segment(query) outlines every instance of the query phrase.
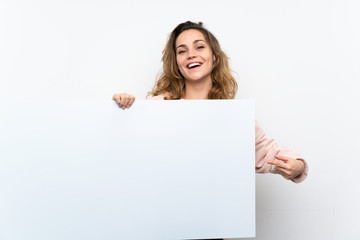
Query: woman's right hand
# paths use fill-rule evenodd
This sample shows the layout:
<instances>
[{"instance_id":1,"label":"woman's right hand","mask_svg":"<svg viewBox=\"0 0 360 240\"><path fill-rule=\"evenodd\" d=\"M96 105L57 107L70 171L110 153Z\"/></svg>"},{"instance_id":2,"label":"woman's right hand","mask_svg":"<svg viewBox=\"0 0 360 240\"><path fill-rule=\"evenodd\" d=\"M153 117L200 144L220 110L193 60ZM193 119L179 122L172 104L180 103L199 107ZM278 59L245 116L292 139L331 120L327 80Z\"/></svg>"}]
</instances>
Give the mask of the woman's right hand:
<instances>
[{"instance_id":1,"label":"woman's right hand","mask_svg":"<svg viewBox=\"0 0 360 240\"><path fill-rule=\"evenodd\" d=\"M117 93L118 94L114 94L112 100L115 100L119 106L119 107L123 109L130 108L134 101L135 101L135 97L131 95L124 93L121 94Z\"/></svg>"}]
</instances>

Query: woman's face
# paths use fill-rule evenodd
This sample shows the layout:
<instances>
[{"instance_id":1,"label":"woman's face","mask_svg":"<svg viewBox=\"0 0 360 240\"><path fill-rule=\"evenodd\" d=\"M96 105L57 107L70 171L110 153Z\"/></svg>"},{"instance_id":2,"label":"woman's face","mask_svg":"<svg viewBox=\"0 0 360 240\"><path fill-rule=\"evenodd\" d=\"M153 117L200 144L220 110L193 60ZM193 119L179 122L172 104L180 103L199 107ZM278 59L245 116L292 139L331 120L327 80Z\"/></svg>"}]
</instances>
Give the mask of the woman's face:
<instances>
[{"instance_id":1,"label":"woman's face","mask_svg":"<svg viewBox=\"0 0 360 240\"><path fill-rule=\"evenodd\" d=\"M206 41L204 35L199 31L194 29L190 29L185 31L180 34L176 40L175 46L176 48L176 56L178 67L186 82L187 81L212 81L211 77L211 73L213 68L213 62L215 61L215 57L213 54L209 45Z\"/></svg>"}]
</instances>

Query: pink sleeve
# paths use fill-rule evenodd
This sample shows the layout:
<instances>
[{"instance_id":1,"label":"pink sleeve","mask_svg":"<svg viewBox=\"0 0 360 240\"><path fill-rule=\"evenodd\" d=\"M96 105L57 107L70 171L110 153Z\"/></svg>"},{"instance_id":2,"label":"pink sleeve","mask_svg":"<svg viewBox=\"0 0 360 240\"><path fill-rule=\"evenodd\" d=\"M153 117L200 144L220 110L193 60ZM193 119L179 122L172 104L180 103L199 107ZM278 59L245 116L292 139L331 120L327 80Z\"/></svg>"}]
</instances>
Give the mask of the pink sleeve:
<instances>
[{"instance_id":1,"label":"pink sleeve","mask_svg":"<svg viewBox=\"0 0 360 240\"><path fill-rule=\"evenodd\" d=\"M256 121L255 126L255 157L256 161L255 165L257 173L277 173L275 166L267 163L267 161L275 159L275 155L280 155L301 160L304 162L305 166L304 172L292 180L293 182L297 183L301 182L306 178L308 171L308 166L305 160L301 158L299 154L283 147L278 145L273 139L265 135L264 131L263 131L260 126Z\"/></svg>"}]
</instances>

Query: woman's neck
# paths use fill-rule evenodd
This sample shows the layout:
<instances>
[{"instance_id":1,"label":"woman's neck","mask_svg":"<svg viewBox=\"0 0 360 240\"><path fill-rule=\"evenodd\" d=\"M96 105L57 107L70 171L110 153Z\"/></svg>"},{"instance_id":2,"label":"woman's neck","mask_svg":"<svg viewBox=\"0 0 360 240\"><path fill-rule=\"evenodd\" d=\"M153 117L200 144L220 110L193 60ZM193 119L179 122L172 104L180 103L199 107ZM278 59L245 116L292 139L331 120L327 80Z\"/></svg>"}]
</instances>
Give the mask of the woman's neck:
<instances>
[{"instance_id":1,"label":"woman's neck","mask_svg":"<svg viewBox=\"0 0 360 240\"><path fill-rule=\"evenodd\" d=\"M212 83L211 78L210 80L202 82L200 81L186 81L185 90L184 94L182 98L185 99L189 99L197 100L204 99L208 99L208 95L212 87Z\"/></svg>"}]
</instances>

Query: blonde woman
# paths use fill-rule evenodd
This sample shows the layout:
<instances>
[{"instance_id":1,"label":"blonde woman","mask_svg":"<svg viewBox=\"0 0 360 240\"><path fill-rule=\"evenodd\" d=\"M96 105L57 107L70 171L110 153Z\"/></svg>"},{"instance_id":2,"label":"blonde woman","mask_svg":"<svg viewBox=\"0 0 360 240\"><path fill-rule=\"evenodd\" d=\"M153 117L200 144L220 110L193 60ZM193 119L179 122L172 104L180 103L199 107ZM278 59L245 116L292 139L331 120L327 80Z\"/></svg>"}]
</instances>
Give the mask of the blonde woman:
<instances>
[{"instance_id":1,"label":"blonde woman","mask_svg":"<svg viewBox=\"0 0 360 240\"><path fill-rule=\"evenodd\" d=\"M178 25L172 32L163 51L163 70L156 82L152 90L149 94L152 100L200 99L234 99L237 91L237 84L230 72L227 55L221 50L219 43L213 34L203 27L202 23L195 23L188 21ZM282 175L286 179L291 180L297 183L302 181L306 178L308 170L307 163L297 153L276 144L274 140L265 135L258 123L256 122L255 136L256 152L256 173L274 173ZM124 93L122 94L114 94L113 98L122 109L129 108L135 100L134 96Z\"/></svg>"}]
</instances>

